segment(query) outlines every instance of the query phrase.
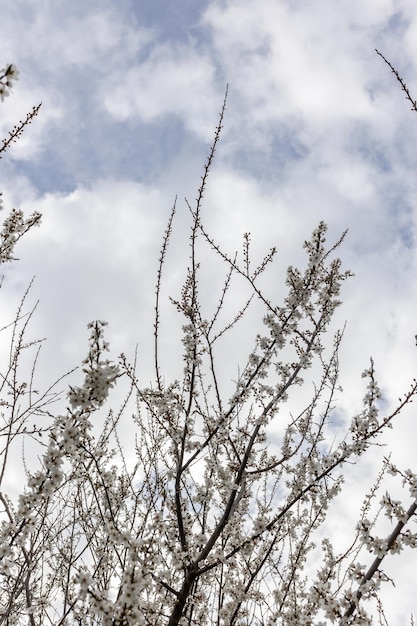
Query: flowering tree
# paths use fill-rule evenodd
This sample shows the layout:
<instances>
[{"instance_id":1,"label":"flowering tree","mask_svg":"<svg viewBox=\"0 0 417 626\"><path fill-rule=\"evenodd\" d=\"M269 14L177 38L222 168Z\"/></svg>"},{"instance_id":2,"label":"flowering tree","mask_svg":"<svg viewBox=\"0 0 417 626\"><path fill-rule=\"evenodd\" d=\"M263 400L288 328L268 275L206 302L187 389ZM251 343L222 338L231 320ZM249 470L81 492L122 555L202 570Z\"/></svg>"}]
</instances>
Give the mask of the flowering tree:
<instances>
[{"instance_id":1,"label":"flowering tree","mask_svg":"<svg viewBox=\"0 0 417 626\"><path fill-rule=\"evenodd\" d=\"M53 413L54 390L34 393L32 377L22 382L18 365L26 350L38 349L36 342L25 341L31 313L24 315L24 300L13 323L10 360L1 376L1 485L10 471L11 453L19 440L35 440L40 450L39 466L26 469L27 482L16 502L1 490L0 565L0 624L114 626L164 625L268 625L371 624L370 609L382 611L377 590L385 577L381 567L383 560L406 546L417 546L417 536L407 526L416 509L417 475L399 470L387 460L361 511L350 548L338 554L326 532L319 562L313 546L333 500L342 490L342 476L352 462L367 453L417 391L417 381L389 413L380 414L380 397L373 361L364 373L363 411L345 420L336 433L332 421L339 375L338 351L344 332L333 332L331 325L344 282L350 275L336 255L345 235L332 245L326 243L326 225L321 222L306 242L303 268L289 267L285 276L286 296L276 304L260 285L260 275L273 270L274 248L253 266L249 235L245 235L242 254L228 255L203 225L202 202L223 121L225 102L194 207L190 205L190 251L188 267L180 295L172 298L173 314L182 320L182 359L176 379L166 382L161 365L162 326L160 312L164 276L176 210L174 204L163 239L156 281L154 340L155 381L150 387L143 384L125 354L115 364L106 358L105 322L91 322L89 351L82 365L85 381L69 388L65 412ZM240 325L256 300L263 308L263 331L250 338L247 358L235 381L225 382L219 369L226 356L221 342ZM395 523L388 538L375 536L375 519L370 522L370 503L386 471L400 475L409 488L412 503L406 508L387 494L382 498L382 509ZM225 275L214 310L209 311L201 286L203 245L224 264ZM37 213L27 219L14 210L2 225L0 262L10 261L15 243L41 218ZM126 398L118 410L104 409L114 385L128 384ZM228 299L238 281L247 292L240 307ZM134 434L134 444L128 452L119 441L127 423ZM296 401L307 382L314 380L313 392L302 407ZM357 561L361 549L372 554L367 568ZM2 76L9 88L10 71L7 67ZM35 113L18 127L22 130Z\"/></svg>"}]
</instances>

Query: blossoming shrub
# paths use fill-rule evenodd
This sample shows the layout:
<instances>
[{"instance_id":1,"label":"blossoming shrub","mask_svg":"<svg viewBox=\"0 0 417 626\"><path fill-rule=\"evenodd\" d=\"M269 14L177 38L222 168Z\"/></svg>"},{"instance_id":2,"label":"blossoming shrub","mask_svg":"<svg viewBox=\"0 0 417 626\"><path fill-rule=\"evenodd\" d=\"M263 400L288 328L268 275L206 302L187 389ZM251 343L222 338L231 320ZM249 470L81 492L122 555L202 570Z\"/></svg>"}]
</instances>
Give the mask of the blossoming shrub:
<instances>
[{"instance_id":1,"label":"blossoming shrub","mask_svg":"<svg viewBox=\"0 0 417 626\"><path fill-rule=\"evenodd\" d=\"M66 410L55 415L46 395L34 398L28 383L17 383L16 368L25 346L26 324L16 335L9 368L2 375L1 397L2 475L10 463L9 449L16 437L29 439L37 433L28 427L33 416L53 420L45 433L38 466L27 468L27 481L16 501L1 490L0 565L0 624L129 626L154 625L316 626L333 623L370 624L375 605L382 612L378 594L385 577L380 565L385 557L417 544L417 537L407 525L416 508L417 476L386 461L384 469L403 478L412 499L408 508L385 493L380 506L394 523L390 536L378 538L364 508L349 549L338 555L331 542L330 529L322 545L322 561L316 562L312 550L317 532L325 523L330 503L342 491L342 477L354 461L366 453L417 391L415 380L397 407L386 415L379 412L381 393L376 380L373 361L363 375L366 388L361 413L350 417L335 439L330 421L338 390L340 331L328 340L334 313L339 305L343 283L349 277L336 253L344 237L330 247L326 240L327 226L321 222L304 245L305 261L303 268L289 267L285 276L286 296L276 303L259 286L259 275L273 270L274 248L252 269L247 234L241 257L228 255L205 229L201 204L223 119L224 105L195 206L191 210L189 266L179 298L173 298L173 315L181 315L183 359L176 380L166 381L160 365L160 304L164 273L176 208L172 210L164 237L156 281L155 320L155 380L152 386L144 385L124 354L116 365L105 357L104 321L91 322L88 354L82 365L84 382L68 389ZM254 295L263 306L263 331L249 340L247 358L230 394L224 394L217 359L228 359L221 342L242 321ZM207 314L200 296L200 252L203 242L224 264L226 274L214 312ZM17 210L4 219L0 240L0 262L10 262L15 244L40 218L37 213L27 219ZM106 412L104 407L115 384L128 383L127 397L121 407ZM312 395L301 410L293 415L290 408L309 376L315 380ZM250 290L250 297L239 306L229 299L232 281L240 281ZM119 437L129 427L133 444L128 452ZM373 555L366 567L357 560L361 549ZM3 71L4 90L16 72ZM20 402L29 395L28 404L22 413Z\"/></svg>"}]
</instances>

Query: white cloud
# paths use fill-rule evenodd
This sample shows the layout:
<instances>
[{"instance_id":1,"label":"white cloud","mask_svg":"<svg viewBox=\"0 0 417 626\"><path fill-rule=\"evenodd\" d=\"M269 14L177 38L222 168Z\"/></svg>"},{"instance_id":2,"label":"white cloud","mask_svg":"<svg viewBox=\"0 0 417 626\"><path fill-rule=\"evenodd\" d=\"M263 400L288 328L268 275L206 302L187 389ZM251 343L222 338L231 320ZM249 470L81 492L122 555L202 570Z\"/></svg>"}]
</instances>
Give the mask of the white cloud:
<instances>
[{"instance_id":1,"label":"white cloud","mask_svg":"<svg viewBox=\"0 0 417 626\"><path fill-rule=\"evenodd\" d=\"M143 46L153 39L150 29L135 28L129 19L129 14L124 13L123 7L117 8L111 5L97 2L88 3L75 2L69 7L66 3L58 2L51 5L38 4L33 9L33 13L22 11L17 8L6 11L4 16L3 25L9 52L19 63L26 62L36 63L38 71L42 71L46 74L65 72L67 79L74 78L69 75L81 70L84 74L89 67L91 76L107 71L109 63L116 63L121 59L131 58L139 52ZM27 37L20 36L25 30Z\"/></svg>"},{"instance_id":2,"label":"white cloud","mask_svg":"<svg viewBox=\"0 0 417 626\"><path fill-rule=\"evenodd\" d=\"M202 53L190 46L165 45L160 43L152 52L149 57L127 69L120 84L115 90L107 88L106 84L102 85L102 101L106 110L120 120L124 120L137 116L146 122L152 122L165 115L177 115L186 127L206 139L212 134L213 119L221 103L221 95L214 86L215 71L213 60L206 54ZM117 76L122 74L117 69L109 81L110 84L117 84Z\"/></svg>"},{"instance_id":3,"label":"white cloud","mask_svg":"<svg viewBox=\"0 0 417 626\"><path fill-rule=\"evenodd\" d=\"M11 318L23 291L35 275L36 279L32 294L42 294L37 314L33 321L33 332L39 336L48 336L47 352L56 351L52 362L45 367L44 382L55 377L57 369L55 359L61 360L64 371L76 365L86 348L82 338L87 322L101 317L110 322L110 337L117 336L120 345L114 345L115 355L122 351L132 355L135 343L143 339L146 318L150 325L159 241L170 208L164 193L130 181L100 180L90 189L81 188L69 194L50 194L36 198L32 195L27 201L15 202L20 194L6 188L5 198L26 212L41 210L43 215L41 228L32 231L18 247L17 254L22 261L4 269L9 292L8 305L3 308L2 319Z\"/></svg>"},{"instance_id":4,"label":"white cloud","mask_svg":"<svg viewBox=\"0 0 417 626\"><path fill-rule=\"evenodd\" d=\"M288 118L298 118L299 130L312 141L334 130L335 125L345 125L354 120L363 120L370 124L375 116L375 106L370 95L370 87L376 83L376 72L379 76L386 71L373 50L382 39L388 47L391 41L389 22L393 14L395 4L400 7L405 3L366 3L350 2L302 4L262 0L255 5L250 2L210 3L204 18L211 31L216 51L233 90L237 90L239 105L256 125L264 125L264 132L268 133L275 122L285 123Z\"/></svg>"}]
</instances>

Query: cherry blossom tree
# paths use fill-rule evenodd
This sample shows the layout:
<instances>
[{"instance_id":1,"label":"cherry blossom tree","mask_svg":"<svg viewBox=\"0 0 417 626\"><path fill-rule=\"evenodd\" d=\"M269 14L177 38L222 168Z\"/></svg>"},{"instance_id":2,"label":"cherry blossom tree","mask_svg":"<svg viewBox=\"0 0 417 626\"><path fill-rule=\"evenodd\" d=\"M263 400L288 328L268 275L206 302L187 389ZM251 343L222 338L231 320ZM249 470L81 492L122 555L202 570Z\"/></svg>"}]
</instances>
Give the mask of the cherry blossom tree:
<instances>
[{"instance_id":1,"label":"cherry blossom tree","mask_svg":"<svg viewBox=\"0 0 417 626\"><path fill-rule=\"evenodd\" d=\"M347 550L334 545L326 520L331 503L342 493L342 478L356 460L370 453L382 433L393 426L396 416L417 394L416 380L392 410L384 414L373 360L362 374L363 408L358 414L340 419L336 431L333 422L339 388L339 349L344 332L333 328L333 315L340 305L343 284L351 276L337 255L346 234L328 244L326 225L321 221L304 245L305 259L301 268L290 266L284 276L286 295L277 303L262 285L262 276L274 270L275 247L255 262L252 257L249 234L245 235L241 253L228 254L205 227L203 200L225 113L225 99L195 204L187 204L190 220L188 266L179 295L170 294L173 318L181 320L180 346L183 354L174 380L166 380L162 365L164 328L160 311L177 207L174 203L163 238L156 278L154 332L154 382L148 386L139 377L135 361L122 354L116 362L106 358L105 321L91 322L88 353L82 364L83 382L68 387L64 411L54 412L55 386L42 393L33 388L33 374L40 344L26 338L33 310L26 311L26 294L11 326L11 350L0 377L1 428L0 624L39 626L233 625L238 626L370 624L375 611L384 614L378 590L387 578L382 569L383 560L417 543L409 523L416 510L417 474L395 467L388 458L365 497ZM224 381L225 338L239 330L252 308L261 307L262 329L247 338L247 357L235 377ZM41 220L38 213L27 218L14 209L4 220L0 243L0 263L11 262L17 240ZM3 490L12 468L13 455L22 441L39 449L39 464L25 468L26 481L17 500ZM208 252L225 267L214 308L205 298L204 270ZM377 496L387 472L398 476L409 490L408 506L386 494ZM378 538L371 503L381 496L380 510L393 521L389 535ZM18 73L12 64L0 72L4 97ZM26 120L17 125L3 145L6 150L37 113L36 107ZM33 352L33 367L25 381L18 366L29 350ZM108 409L115 388L125 386L126 394L121 406ZM133 433L131 451L120 442L127 428ZM320 557L314 546L323 535Z\"/></svg>"}]
</instances>

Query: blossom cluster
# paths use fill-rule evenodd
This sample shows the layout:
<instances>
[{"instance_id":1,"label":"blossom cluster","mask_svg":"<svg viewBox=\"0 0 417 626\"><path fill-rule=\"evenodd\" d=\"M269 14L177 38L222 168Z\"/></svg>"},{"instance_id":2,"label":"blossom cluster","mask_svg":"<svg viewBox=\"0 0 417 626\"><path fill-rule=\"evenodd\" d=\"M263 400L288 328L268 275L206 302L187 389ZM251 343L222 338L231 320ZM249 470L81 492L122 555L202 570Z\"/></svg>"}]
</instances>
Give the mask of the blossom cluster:
<instances>
[{"instance_id":1,"label":"blossom cluster","mask_svg":"<svg viewBox=\"0 0 417 626\"><path fill-rule=\"evenodd\" d=\"M20 238L33 226L40 224L41 214L37 212L35 212L27 218L25 218L22 210L13 209L8 216L4 219L0 235L0 263L4 263L13 259L13 253L15 245ZM3 208L0 202L0 209Z\"/></svg>"},{"instance_id":2,"label":"blossom cluster","mask_svg":"<svg viewBox=\"0 0 417 626\"><path fill-rule=\"evenodd\" d=\"M68 396L71 408L83 411L93 410L99 408L106 400L110 391L119 375L119 369L117 365L113 364L108 360L101 360L101 352L108 349L108 345L103 339L103 330L106 323L102 321L97 321L89 324L92 331L90 339L90 349L88 357L85 359L83 370L85 374L85 379L82 387L71 387Z\"/></svg>"},{"instance_id":3,"label":"blossom cluster","mask_svg":"<svg viewBox=\"0 0 417 626\"><path fill-rule=\"evenodd\" d=\"M1 101L4 101L4 98L9 96L14 81L18 80L19 72L14 64L9 64L0 70L0 97Z\"/></svg>"},{"instance_id":4,"label":"blossom cluster","mask_svg":"<svg viewBox=\"0 0 417 626\"><path fill-rule=\"evenodd\" d=\"M41 459L42 463L39 470L29 475L26 490L20 495L17 509L11 522L2 526L0 533L0 570L4 573L10 575L13 561L17 562L15 555L16 547L25 545L36 525L37 518L49 500L56 494L63 483L65 476L63 466L66 458L73 459L77 465L83 460L83 454L86 449L86 443L91 437L89 433L92 426L89 418L91 411L96 410L104 401L118 374L118 369L107 361L101 361L101 350L108 348L103 338L103 322L91 323L90 351L86 361L88 367L84 368L86 375L83 387L71 389L68 395L72 409L65 415L56 417L54 425L51 429L47 448ZM90 455L85 458L90 461Z\"/></svg>"}]
</instances>

